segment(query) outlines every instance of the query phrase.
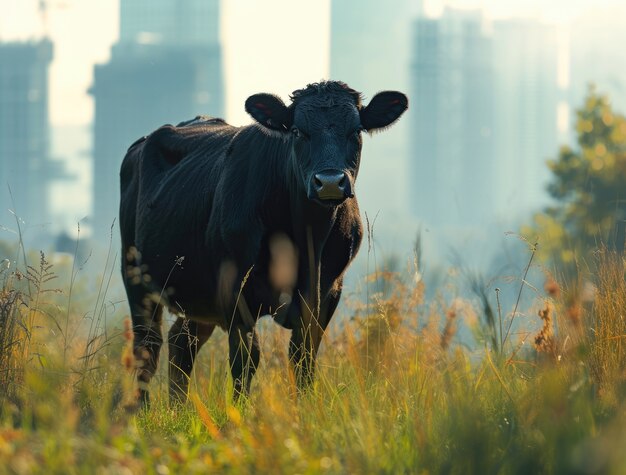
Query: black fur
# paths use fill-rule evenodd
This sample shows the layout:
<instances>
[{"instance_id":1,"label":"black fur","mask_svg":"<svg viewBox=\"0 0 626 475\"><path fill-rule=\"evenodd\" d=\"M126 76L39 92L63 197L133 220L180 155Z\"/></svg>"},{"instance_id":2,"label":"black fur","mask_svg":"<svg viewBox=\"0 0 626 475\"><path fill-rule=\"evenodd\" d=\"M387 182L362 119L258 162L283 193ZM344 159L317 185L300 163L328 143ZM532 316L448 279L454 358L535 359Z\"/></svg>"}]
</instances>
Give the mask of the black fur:
<instances>
[{"instance_id":1,"label":"black fur","mask_svg":"<svg viewBox=\"0 0 626 475\"><path fill-rule=\"evenodd\" d=\"M179 316L168 336L170 351L170 395L176 399L185 396L195 354L217 325L229 333L230 361L236 397L247 391L260 356L253 326L260 315L271 314L278 323L293 330L289 350L300 388L312 382L315 354L340 298L344 273L359 248L363 232L357 202L351 193L358 173L361 148L360 130L389 126L406 108L406 96L396 92L392 99L403 98L404 109L376 97L371 101L376 107L362 109L360 94L341 83L328 81L294 92L289 107L275 96L260 93L246 100L246 108L259 124L236 128L220 120L200 116L177 126L165 125L131 147L122 163L120 222L125 263L122 270L132 315L141 397L147 399L147 385L155 370L162 339L160 324L163 305ZM272 244L277 236L291 245L297 257L292 284L278 288L272 277L273 259ZM345 200L324 201L315 196L315 175L323 172L344 173L348 182Z\"/></svg>"}]
</instances>

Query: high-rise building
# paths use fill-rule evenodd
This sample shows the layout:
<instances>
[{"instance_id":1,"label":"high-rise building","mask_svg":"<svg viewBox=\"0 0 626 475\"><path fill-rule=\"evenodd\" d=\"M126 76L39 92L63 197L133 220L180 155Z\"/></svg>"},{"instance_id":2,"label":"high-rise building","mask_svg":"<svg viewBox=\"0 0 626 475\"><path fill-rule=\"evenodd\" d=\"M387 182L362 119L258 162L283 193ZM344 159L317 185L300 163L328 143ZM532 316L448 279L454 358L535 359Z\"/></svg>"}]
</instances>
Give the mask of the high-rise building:
<instances>
[{"instance_id":1,"label":"high-rise building","mask_svg":"<svg viewBox=\"0 0 626 475\"><path fill-rule=\"evenodd\" d=\"M557 83L557 33L555 27L533 20L508 20L494 22L494 110L495 174L496 178L493 184L497 218L509 223L521 222L545 206L548 198L546 188L550 173L545 161L558 155L557 111L560 93Z\"/></svg>"},{"instance_id":2,"label":"high-rise building","mask_svg":"<svg viewBox=\"0 0 626 475\"><path fill-rule=\"evenodd\" d=\"M48 108L48 69L52 59L53 45L48 39L37 41L0 43L0 199L4 213L7 208L12 208L30 229L29 238L49 232L46 223L50 222L48 202L48 187L54 172L53 163L50 158L50 128ZM12 204L9 186L13 199Z\"/></svg>"},{"instance_id":3,"label":"high-rise building","mask_svg":"<svg viewBox=\"0 0 626 475\"><path fill-rule=\"evenodd\" d=\"M119 42L113 46L110 62L95 67L94 83L91 91L95 100L94 143L94 237L102 241L108 237L108 231L118 214L119 194L119 168L128 146L138 138L167 123L174 124L201 114L222 116L224 108L221 49L219 37L219 0L121 0L121 25Z\"/></svg>"},{"instance_id":4,"label":"high-rise building","mask_svg":"<svg viewBox=\"0 0 626 475\"><path fill-rule=\"evenodd\" d=\"M330 73L332 79L344 81L353 88L363 93L365 105L378 92L385 90L400 90L408 95L411 108L413 99L408 93L409 75L409 55L410 39L409 32L412 11L410 0L393 0L382 2L378 0L333 0L331 6L331 40ZM405 116L387 132L371 137L364 135L364 142L361 166L356 186L361 210L368 212L371 218L380 211L379 219L383 222L388 218L399 224L397 218L403 214L408 214L407 182L406 177L407 170L408 120Z\"/></svg>"},{"instance_id":5,"label":"high-rise building","mask_svg":"<svg viewBox=\"0 0 626 475\"><path fill-rule=\"evenodd\" d=\"M430 241L440 259L451 249L464 249L471 255L489 255L485 250L499 245L504 232L513 230L548 203L546 187L550 174L545 161L558 153L557 111L561 94L557 79L557 36L555 28L533 20L510 20L487 23L480 11L446 9L440 18L418 17L413 24L411 90L411 162L412 209L430 232Z\"/></svg>"},{"instance_id":6,"label":"high-rise building","mask_svg":"<svg viewBox=\"0 0 626 475\"><path fill-rule=\"evenodd\" d=\"M220 7L219 0L122 0L120 6L120 43L153 43L182 46L205 46L219 44L219 32Z\"/></svg>"},{"instance_id":7,"label":"high-rise building","mask_svg":"<svg viewBox=\"0 0 626 475\"><path fill-rule=\"evenodd\" d=\"M492 60L493 42L481 13L477 11L446 10L441 18L433 19L420 16L414 21L411 81L411 174L411 206L414 213L425 225L441 229L446 227L463 228L478 226L493 215L494 188L493 103L493 64Z\"/></svg>"}]
</instances>

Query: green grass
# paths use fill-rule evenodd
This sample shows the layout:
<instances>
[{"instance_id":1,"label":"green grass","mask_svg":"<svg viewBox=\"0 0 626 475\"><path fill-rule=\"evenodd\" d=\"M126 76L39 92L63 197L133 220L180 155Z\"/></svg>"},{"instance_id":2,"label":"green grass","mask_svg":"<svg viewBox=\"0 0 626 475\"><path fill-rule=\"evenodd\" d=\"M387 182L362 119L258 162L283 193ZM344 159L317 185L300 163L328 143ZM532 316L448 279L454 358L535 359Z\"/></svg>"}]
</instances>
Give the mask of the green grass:
<instances>
[{"instance_id":1,"label":"green grass","mask_svg":"<svg viewBox=\"0 0 626 475\"><path fill-rule=\"evenodd\" d=\"M390 291L384 295L372 294L373 303L348 306L355 317L335 326L323 342L314 389L298 398L287 362L287 333L274 325L261 325L262 359L249 399L235 408L231 403L225 334L216 334L200 354L193 378L189 403L169 408L164 364L152 384L152 405L148 411L132 412L134 385L128 366L128 339L122 322L97 335L78 309L67 312L67 289L56 303L43 286L31 290L31 298L15 299L15 292L26 292L22 281L5 272L1 277L2 319L13 319L12 338L0 340L4 375L0 417L0 473L479 473L626 473L626 324L624 318L626 299L625 266L622 259L607 254L600 268L594 300L573 316L571 297L552 290L541 306L546 306L544 339L534 348L535 330L520 347L520 340L509 340L501 353L484 349L479 342L473 350L456 342L454 322L472 311L467 307L429 306L420 301L424 290L393 275L384 276ZM85 348L99 350L85 360ZM534 328L543 324L537 315Z\"/></svg>"}]
</instances>

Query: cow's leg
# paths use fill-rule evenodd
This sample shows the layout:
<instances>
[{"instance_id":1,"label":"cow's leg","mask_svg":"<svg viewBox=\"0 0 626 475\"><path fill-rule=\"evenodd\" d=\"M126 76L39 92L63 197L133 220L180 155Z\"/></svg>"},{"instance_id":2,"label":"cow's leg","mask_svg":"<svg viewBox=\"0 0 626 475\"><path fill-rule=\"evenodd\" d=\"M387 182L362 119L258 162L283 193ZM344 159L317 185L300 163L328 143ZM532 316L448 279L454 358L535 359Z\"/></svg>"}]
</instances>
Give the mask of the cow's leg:
<instances>
[{"instance_id":1,"label":"cow's leg","mask_svg":"<svg viewBox=\"0 0 626 475\"><path fill-rule=\"evenodd\" d=\"M305 390L310 387L313 381L315 373L316 356L325 331L336 309L340 299L341 293L341 280L336 288L330 291L322 302L320 309L320 315L319 319L312 318L308 319L302 319L293 329L290 341L289 350L289 357L295 373L297 386L299 390Z\"/></svg>"},{"instance_id":2,"label":"cow's leg","mask_svg":"<svg viewBox=\"0 0 626 475\"><path fill-rule=\"evenodd\" d=\"M320 324L321 324L324 330L325 330L333 316L336 309L340 300L342 289L343 282L343 278L339 278L337 281L335 286L330 291L322 303L321 310Z\"/></svg>"},{"instance_id":3,"label":"cow's leg","mask_svg":"<svg viewBox=\"0 0 626 475\"><path fill-rule=\"evenodd\" d=\"M308 319L301 319L293 328L289 346L289 358L295 373L296 383L299 390L305 390L311 386L314 377L316 356L320 345L325 327L316 319L310 318Z\"/></svg>"},{"instance_id":4,"label":"cow's leg","mask_svg":"<svg viewBox=\"0 0 626 475\"><path fill-rule=\"evenodd\" d=\"M315 360L321 341L321 336L322 332L311 325L306 325L302 323L293 328L289 346L289 358L296 376L296 384L299 390L304 390L311 386L314 377L315 367Z\"/></svg>"},{"instance_id":5,"label":"cow's leg","mask_svg":"<svg viewBox=\"0 0 626 475\"><path fill-rule=\"evenodd\" d=\"M139 402L143 405L147 405L149 401L148 385L156 371L162 340L161 326L162 320L162 305L152 298L150 292L140 285L127 285L127 293L131 310L134 337L133 345L139 394L138 392Z\"/></svg>"},{"instance_id":6,"label":"cow's leg","mask_svg":"<svg viewBox=\"0 0 626 475\"><path fill-rule=\"evenodd\" d=\"M171 402L180 402L187 398L189 381L195 358L199 349L209 339L215 328L215 325L205 324L179 317L170 329L168 335L169 357L169 393Z\"/></svg>"},{"instance_id":7,"label":"cow's leg","mask_svg":"<svg viewBox=\"0 0 626 475\"><path fill-rule=\"evenodd\" d=\"M238 325L232 325L229 331L229 358L234 389L233 397L236 402L242 395L247 396L249 392L251 380L258 366L260 358L260 350L257 336L254 328L247 325L240 324Z\"/></svg>"},{"instance_id":8,"label":"cow's leg","mask_svg":"<svg viewBox=\"0 0 626 475\"><path fill-rule=\"evenodd\" d=\"M256 319L252 315L246 303L245 293L249 293L255 286L251 283L254 279L253 269L260 249L263 236L263 229L256 220L242 220L242 213L234 210L228 216L228 225L224 227L224 223L220 223L222 230L222 239L225 246L224 255L233 256L232 260L224 259L220 267L218 283L218 304L228 323L229 359L233 384L233 399L236 401L248 395L252 378L257 369L260 358L260 350L257 337L254 330Z\"/></svg>"}]
</instances>

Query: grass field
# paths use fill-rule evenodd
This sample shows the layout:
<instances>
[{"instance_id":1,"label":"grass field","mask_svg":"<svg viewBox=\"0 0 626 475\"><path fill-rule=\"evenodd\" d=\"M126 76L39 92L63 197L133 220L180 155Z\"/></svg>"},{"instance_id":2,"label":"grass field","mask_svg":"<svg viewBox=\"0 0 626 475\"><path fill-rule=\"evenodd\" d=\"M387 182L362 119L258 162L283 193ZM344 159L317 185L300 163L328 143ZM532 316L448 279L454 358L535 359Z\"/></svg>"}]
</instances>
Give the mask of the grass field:
<instances>
[{"instance_id":1,"label":"grass field","mask_svg":"<svg viewBox=\"0 0 626 475\"><path fill-rule=\"evenodd\" d=\"M370 302L354 302L324 340L314 389L297 397L286 354L288 334L270 322L261 326L262 360L248 401L232 406L225 334L216 334L202 350L192 382L189 403L169 408L164 364L152 384L152 404L148 411L135 411L129 322L105 322L97 302L91 310L80 309L78 290L68 287L57 293L53 271L44 258L27 272L17 273L5 268L0 275L0 473L94 473L101 474L148 473L524 473L626 473L626 302L625 261L606 252L601 258L591 301L582 305L574 294L549 281L534 322L539 330L506 335L509 322L517 310L488 322L472 302L423 302L423 285L410 275L380 274L372 278L386 280L386 294L369 293ZM480 335L473 346L460 343L456 329L462 321Z\"/></svg>"}]
</instances>

